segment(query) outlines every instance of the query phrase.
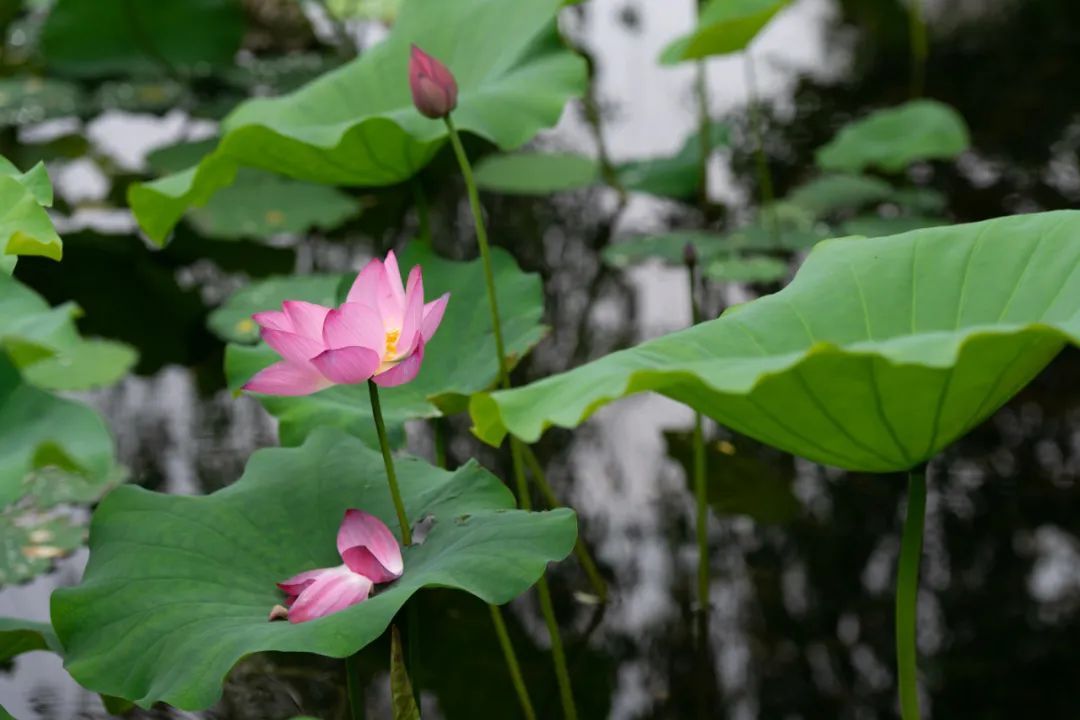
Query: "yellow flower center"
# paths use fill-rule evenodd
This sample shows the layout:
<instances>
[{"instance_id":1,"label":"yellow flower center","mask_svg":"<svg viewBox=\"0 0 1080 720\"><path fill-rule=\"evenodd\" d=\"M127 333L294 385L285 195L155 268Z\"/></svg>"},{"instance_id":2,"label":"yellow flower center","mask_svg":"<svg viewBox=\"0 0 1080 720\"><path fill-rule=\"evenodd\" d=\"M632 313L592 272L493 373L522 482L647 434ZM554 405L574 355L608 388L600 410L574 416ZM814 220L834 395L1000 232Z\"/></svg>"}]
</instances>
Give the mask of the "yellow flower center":
<instances>
[{"instance_id":1,"label":"yellow flower center","mask_svg":"<svg viewBox=\"0 0 1080 720\"><path fill-rule=\"evenodd\" d=\"M394 330L386 333L385 344L385 352L387 356L394 356L397 352L397 342L400 336L400 330Z\"/></svg>"}]
</instances>

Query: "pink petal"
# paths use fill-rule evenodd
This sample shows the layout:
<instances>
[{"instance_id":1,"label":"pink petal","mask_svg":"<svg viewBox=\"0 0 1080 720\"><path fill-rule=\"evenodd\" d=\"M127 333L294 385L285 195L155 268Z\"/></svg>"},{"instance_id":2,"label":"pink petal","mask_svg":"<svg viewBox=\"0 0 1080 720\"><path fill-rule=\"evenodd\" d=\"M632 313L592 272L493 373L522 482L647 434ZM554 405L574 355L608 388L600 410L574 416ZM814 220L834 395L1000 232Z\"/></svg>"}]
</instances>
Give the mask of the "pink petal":
<instances>
[{"instance_id":1,"label":"pink petal","mask_svg":"<svg viewBox=\"0 0 1080 720\"><path fill-rule=\"evenodd\" d=\"M263 328L261 332L263 340L283 358L288 361L302 365L325 350L323 343L295 333L278 330Z\"/></svg>"},{"instance_id":2,"label":"pink petal","mask_svg":"<svg viewBox=\"0 0 1080 720\"><path fill-rule=\"evenodd\" d=\"M286 301L282 305L285 313L293 323L293 332L311 339L321 341L324 321L331 308L304 301Z\"/></svg>"},{"instance_id":3,"label":"pink petal","mask_svg":"<svg viewBox=\"0 0 1080 720\"><path fill-rule=\"evenodd\" d=\"M424 351L424 343L419 341L413 353L386 371L373 377L373 381L381 387L391 387L406 383L415 378L420 369Z\"/></svg>"},{"instance_id":4,"label":"pink petal","mask_svg":"<svg viewBox=\"0 0 1080 720\"><path fill-rule=\"evenodd\" d=\"M324 573L334 568L320 568L302 572L284 581L277 583L278 588L285 592L287 595L294 596L298 595Z\"/></svg>"},{"instance_id":5,"label":"pink petal","mask_svg":"<svg viewBox=\"0 0 1080 720\"><path fill-rule=\"evenodd\" d=\"M345 565L326 570L312 583L303 590L289 609L289 623L299 623L319 618L344 609L367 599L374 584L369 578L351 571Z\"/></svg>"},{"instance_id":6,"label":"pink petal","mask_svg":"<svg viewBox=\"0 0 1080 720\"><path fill-rule=\"evenodd\" d=\"M381 359L379 354L368 348L355 346L336 349L327 350L312 359L312 363L322 375L337 384L354 384L363 382L370 378L380 365Z\"/></svg>"},{"instance_id":7,"label":"pink petal","mask_svg":"<svg viewBox=\"0 0 1080 720\"><path fill-rule=\"evenodd\" d=\"M424 305L421 326L421 330L422 342L428 343L440 324L443 318L450 294L446 293L438 299Z\"/></svg>"},{"instance_id":8,"label":"pink petal","mask_svg":"<svg viewBox=\"0 0 1080 720\"><path fill-rule=\"evenodd\" d=\"M424 308L423 297L423 284L420 266L414 266L410 272L408 282L408 287L405 297L405 305L402 319L401 330L397 345L400 349L399 356L410 355L421 340L421 328Z\"/></svg>"},{"instance_id":9,"label":"pink petal","mask_svg":"<svg viewBox=\"0 0 1080 720\"><path fill-rule=\"evenodd\" d=\"M367 576L375 583L388 582L402 575L403 561L399 544L392 532L379 518L357 509L351 509L346 512L337 536L337 548L346 565L353 571Z\"/></svg>"},{"instance_id":10,"label":"pink petal","mask_svg":"<svg viewBox=\"0 0 1080 720\"><path fill-rule=\"evenodd\" d=\"M381 260L375 258L368 262L357 276L347 296L347 303L358 303L372 307L378 307L378 290L385 282L385 269Z\"/></svg>"},{"instance_id":11,"label":"pink petal","mask_svg":"<svg viewBox=\"0 0 1080 720\"><path fill-rule=\"evenodd\" d=\"M394 251L390 250L387 255L385 262L385 272L388 285L391 295L395 302L399 307L405 305L406 291L402 284L401 275Z\"/></svg>"},{"instance_id":12,"label":"pink petal","mask_svg":"<svg viewBox=\"0 0 1080 720\"><path fill-rule=\"evenodd\" d=\"M308 395L328 387L332 384L310 364L298 364L282 361L261 370L241 388L246 391L271 395L288 396Z\"/></svg>"},{"instance_id":13,"label":"pink petal","mask_svg":"<svg viewBox=\"0 0 1080 720\"><path fill-rule=\"evenodd\" d=\"M347 302L338 308L329 312L326 318L323 329L323 339L326 349L335 349L354 346L358 346L372 349L381 356L385 350L386 340L386 331L379 312L371 306L351 302Z\"/></svg>"},{"instance_id":14,"label":"pink petal","mask_svg":"<svg viewBox=\"0 0 1080 720\"><path fill-rule=\"evenodd\" d=\"M292 322L284 312L278 311L264 311L253 314L252 318L260 327L289 332L293 332L293 326Z\"/></svg>"}]
</instances>

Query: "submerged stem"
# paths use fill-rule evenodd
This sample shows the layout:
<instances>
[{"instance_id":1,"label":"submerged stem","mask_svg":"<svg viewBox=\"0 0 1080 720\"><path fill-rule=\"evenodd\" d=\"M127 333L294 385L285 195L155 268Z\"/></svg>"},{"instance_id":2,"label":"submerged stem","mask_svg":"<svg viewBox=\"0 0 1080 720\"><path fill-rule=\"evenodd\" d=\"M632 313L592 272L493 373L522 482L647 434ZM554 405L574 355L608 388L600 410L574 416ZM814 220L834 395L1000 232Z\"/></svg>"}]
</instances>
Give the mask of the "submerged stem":
<instances>
[{"instance_id":1,"label":"submerged stem","mask_svg":"<svg viewBox=\"0 0 1080 720\"><path fill-rule=\"evenodd\" d=\"M711 131L711 122L709 108L706 63L703 59L696 63L695 91L697 96L698 110L700 153L699 162L699 198L702 211L706 212L709 206L708 162L712 152Z\"/></svg>"},{"instance_id":2,"label":"submerged stem","mask_svg":"<svg viewBox=\"0 0 1080 720\"><path fill-rule=\"evenodd\" d=\"M397 481L396 474L381 410L381 406L378 393L378 386L370 379L368 385L371 406L382 453L388 483L395 510L400 527L403 545L408 546L412 544L411 527L406 514Z\"/></svg>"},{"instance_id":3,"label":"submerged stem","mask_svg":"<svg viewBox=\"0 0 1080 720\"><path fill-rule=\"evenodd\" d=\"M693 454L692 471L696 508L695 532L698 551L697 590L698 610L700 614L699 631L699 642L703 648L707 640L708 617L710 605L710 584L707 524L708 516L706 472L707 468L703 426L703 415L696 412L692 441ZM692 320L695 325L702 321L703 315L699 294L700 284L697 268L697 255L688 248L685 255L692 313Z\"/></svg>"},{"instance_id":4,"label":"submerged stem","mask_svg":"<svg viewBox=\"0 0 1080 720\"><path fill-rule=\"evenodd\" d=\"M526 686L520 668L519 664L499 607L495 605L489 605L490 610L497 637L507 663L513 685L518 696L521 707L526 720L536 720L536 715Z\"/></svg>"},{"instance_id":5,"label":"submerged stem","mask_svg":"<svg viewBox=\"0 0 1080 720\"><path fill-rule=\"evenodd\" d=\"M350 720L366 720L364 689L360 682L357 654L346 658L345 662L346 682L350 712Z\"/></svg>"},{"instance_id":6,"label":"submerged stem","mask_svg":"<svg viewBox=\"0 0 1080 720\"><path fill-rule=\"evenodd\" d=\"M478 191L469 160L452 119L449 114L445 119L450 141L465 183L483 265L500 377L500 387L510 388L510 379L499 313L489 244ZM552 645L552 653L566 720L576 720L576 712L560 635L545 577L541 576L537 585L541 598L541 607ZM531 509L519 441L511 437L511 451L514 473L518 490L518 501L522 509Z\"/></svg>"},{"instance_id":7,"label":"submerged stem","mask_svg":"<svg viewBox=\"0 0 1080 720\"><path fill-rule=\"evenodd\" d=\"M903 529L897 581L895 619L899 694L902 720L918 720L920 716L917 679L918 665L916 637L918 584L926 501L926 486L925 465L910 471L906 515Z\"/></svg>"},{"instance_id":8,"label":"submerged stem","mask_svg":"<svg viewBox=\"0 0 1080 720\"><path fill-rule=\"evenodd\" d=\"M763 209L767 211L769 225L773 242L776 247L780 246L779 226L775 215L773 182L764 147L764 134L760 108L760 100L757 85L755 67L751 54L748 49L744 56L744 65L748 94L751 129L755 145L755 159L760 191L760 203Z\"/></svg>"}]
</instances>

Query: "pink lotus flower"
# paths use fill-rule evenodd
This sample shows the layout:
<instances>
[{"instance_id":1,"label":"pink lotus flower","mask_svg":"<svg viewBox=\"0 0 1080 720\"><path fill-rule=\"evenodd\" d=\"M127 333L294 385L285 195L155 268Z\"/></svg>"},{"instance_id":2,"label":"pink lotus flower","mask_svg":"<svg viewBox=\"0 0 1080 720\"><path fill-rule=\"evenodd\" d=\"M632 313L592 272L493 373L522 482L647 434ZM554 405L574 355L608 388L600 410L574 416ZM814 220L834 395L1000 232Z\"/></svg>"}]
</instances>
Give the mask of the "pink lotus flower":
<instances>
[{"instance_id":1,"label":"pink lotus flower","mask_svg":"<svg viewBox=\"0 0 1080 720\"><path fill-rule=\"evenodd\" d=\"M456 108L458 89L454 76L444 64L412 44L409 62L409 82L414 104L421 114L433 119L443 118Z\"/></svg>"},{"instance_id":2,"label":"pink lotus flower","mask_svg":"<svg viewBox=\"0 0 1080 720\"><path fill-rule=\"evenodd\" d=\"M403 573L403 560L398 542L386 525L376 517L357 509L351 509L346 512L337 536L337 549L343 561L342 565L302 572L278 584L279 588L286 593L287 618L292 623L299 623L323 617L366 600L376 584L391 582Z\"/></svg>"},{"instance_id":3,"label":"pink lotus flower","mask_svg":"<svg viewBox=\"0 0 1080 720\"><path fill-rule=\"evenodd\" d=\"M308 395L336 384L356 384L371 379L380 386L396 386L412 380L419 371L426 345L442 321L449 293L425 305L421 268L414 265L404 288L395 255L391 250L384 262L374 258L361 270L349 291L346 302L336 309L301 301L284 301L281 311L265 311L253 315L265 342L281 356L283 360L262 370L242 387L247 391L282 396Z\"/></svg>"}]
</instances>

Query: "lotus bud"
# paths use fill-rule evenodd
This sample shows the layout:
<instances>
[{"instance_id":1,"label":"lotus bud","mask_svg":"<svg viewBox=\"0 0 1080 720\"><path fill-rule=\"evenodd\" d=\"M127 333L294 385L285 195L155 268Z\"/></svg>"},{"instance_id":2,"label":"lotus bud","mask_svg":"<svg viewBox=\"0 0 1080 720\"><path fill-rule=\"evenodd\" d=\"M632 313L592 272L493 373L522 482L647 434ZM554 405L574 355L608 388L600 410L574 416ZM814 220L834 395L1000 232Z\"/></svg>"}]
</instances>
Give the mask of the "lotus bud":
<instances>
[{"instance_id":1,"label":"lotus bud","mask_svg":"<svg viewBox=\"0 0 1080 720\"><path fill-rule=\"evenodd\" d=\"M409 82L414 104L421 114L433 119L445 118L456 107L458 88L453 75L445 65L416 46L412 44L409 65Z\"/></svg>"}]
</instances>

